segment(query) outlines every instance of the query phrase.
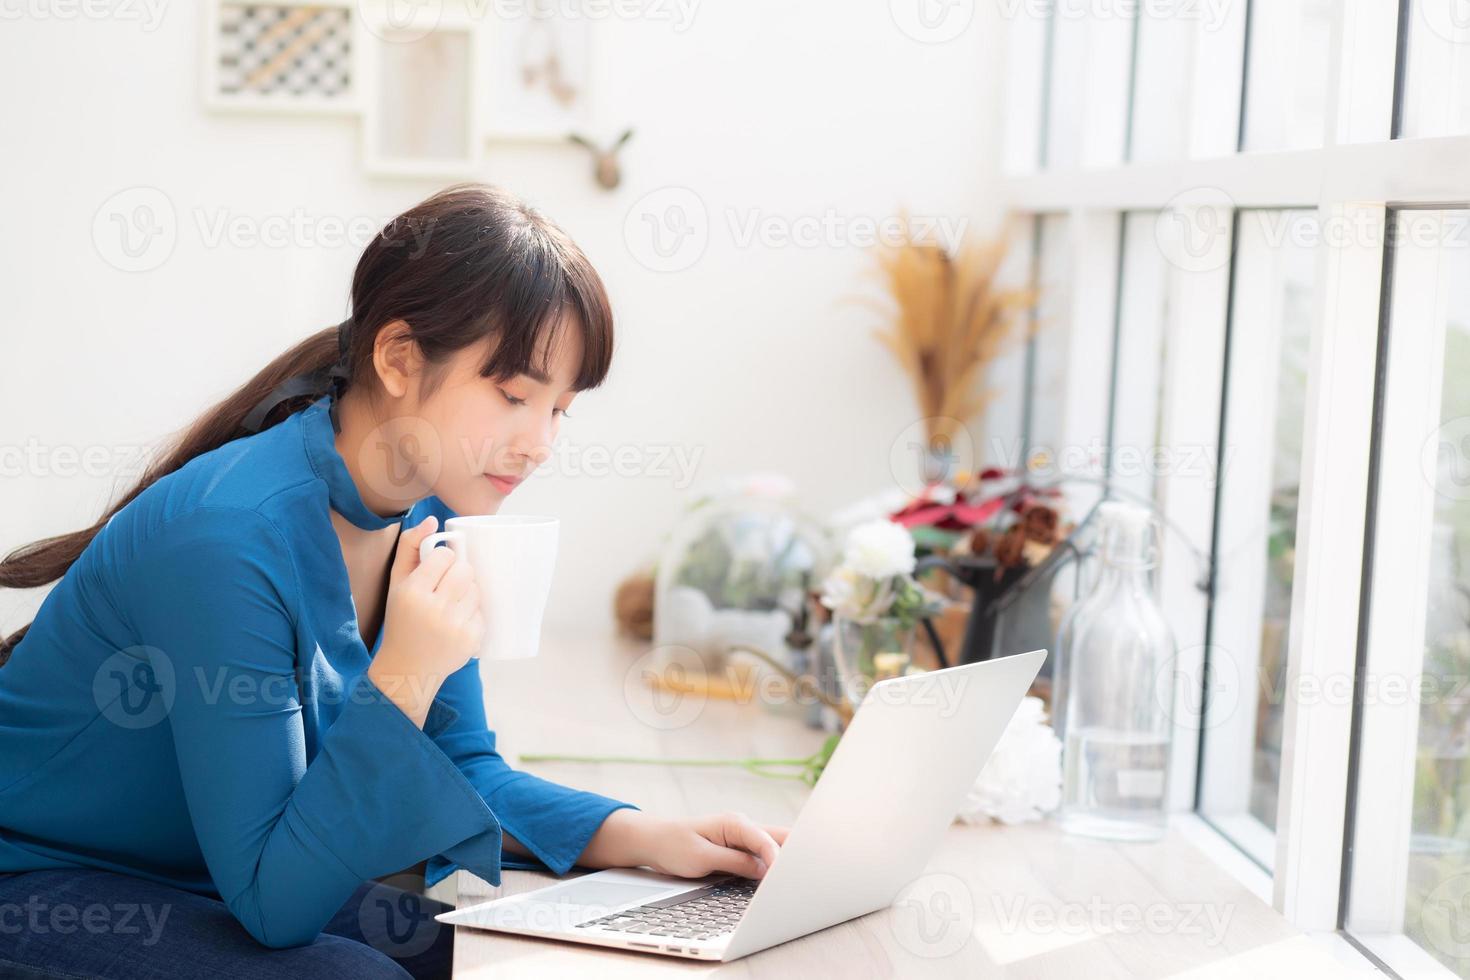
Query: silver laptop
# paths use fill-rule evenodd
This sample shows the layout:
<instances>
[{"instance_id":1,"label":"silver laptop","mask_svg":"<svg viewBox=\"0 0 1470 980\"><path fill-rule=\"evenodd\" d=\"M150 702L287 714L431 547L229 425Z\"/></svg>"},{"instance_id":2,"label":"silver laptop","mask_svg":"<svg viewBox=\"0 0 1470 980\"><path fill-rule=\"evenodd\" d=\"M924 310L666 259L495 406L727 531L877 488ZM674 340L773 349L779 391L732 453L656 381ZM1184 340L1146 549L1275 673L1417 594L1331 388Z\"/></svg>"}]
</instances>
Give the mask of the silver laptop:
<instances>
[{"instance_id":1,"label":"silver laptop","mask_svg":"<svg viewBox=\"0 0 1470 980\"><path fill-rule=\"evenodd\" d=\"M729 961L889 906L905 887L920 875L1047 656L1039 651L881 681L871 687L765 877L758 881L721 874L695 880L658 874L645 869L603 870L538 889L439 914L437 920L455 925L696 959Z\"/></svg>"}]
</instances>

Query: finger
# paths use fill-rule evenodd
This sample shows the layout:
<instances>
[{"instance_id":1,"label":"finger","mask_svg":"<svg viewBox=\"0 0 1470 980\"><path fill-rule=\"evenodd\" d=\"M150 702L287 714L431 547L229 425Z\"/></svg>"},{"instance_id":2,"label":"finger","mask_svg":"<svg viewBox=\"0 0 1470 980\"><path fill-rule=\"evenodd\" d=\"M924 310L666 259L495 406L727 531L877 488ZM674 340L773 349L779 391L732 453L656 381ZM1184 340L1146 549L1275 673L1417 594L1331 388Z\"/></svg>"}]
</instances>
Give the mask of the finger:
<instances>
[{"instance_id":1,"label":"finger","mask_svg":"<svg viewBox=\"0 0 1470 980\"><path fill-rule=\"evenodd\" d=\"M764 830L773 838L778 845L784 845L789 834L789 827L768 825L762 825Z\"/></svg>"},{"instance_id":2,"label":"finger","mask_svg":"<svg viewBox=\"0 0 1470 980\"><path fill-rule=\"evenodd\" d=\"M484 637L487 627L486 621L483 612L477 609L469 620L468 626L474 634L478 642L483 642Z\"/></svg>"},{"instance_id":3,"label":"finger","mask_svg":"<svg viewBox=\"0 0 1470 980\"><path fill-rule=\"evenodd\" d=\"M392 575L406 575L420 564L419 548L425 537L437 531L438 521L435 515L429 514L417 526L403 529L400 534L393 564Z\"/></svg>"},{"instance_id":4,"label":"finger","mask_svg":"<svg viewBox=\"0 0 1470 980\"><path fill-rule=\"evenodd\" d=\"M451 602L459 600L467 595L474 593L475 578L472 566L468 562L456 561L450 566L437 586L435 592Z\"/></svg>"},{"instance_id":5,"label":"finger","mask_svg":"<svg viewBox=\"0 0 1470 980\"><path fill-rule=\"evenodd\" d=\"M763 877L767 869L761 860L754 855L746 851L723 846L707 840L696 850L700 861L712 872L726 872L752 879L759 879Z\"/></svg>"},{"instance_id":6,"label":"finger","mask_svg":"<svg viewBox=\"0 0 1470 980\"><path fill-rule=\"evenodd\" d=\"M405 581L432 591L436 590L444 577L457 562L457 557L448 546L432 549L428 558L411 571Z\"/></svg>"},{"instance_id":7,"label":"finger","mask_svg":"<svg viewBox=\"0 0 1470 980\"><path fill-rule=\"evenodd\" d=\"M484 638L483 616L477 608L462 603L452 607L447 616L448 622L465 638L467 655L473 657L480 648Z\"/></svg>"},{"instance_id":8,"label":"finger","mask_svg":"<svg viewBox=\"0 0 1470 980\"><path fill-rule=\"evenodd\" d=\"M457 626L468 624L475 616L481 614L479 604L476 596L472 594L452 603L445 614L445 620L451 624Z\"/></svg>"},{"instance_id":9,"label":"finger","mask_svg":"<svg viewBox=\"0 0 1470 980\"><path fill-rule=\"evenodd\" d=\"M755 854L767 867L776 861L778 846L772 835L741 814L733 814L722 820L723 840L715 841L729 847L738 847Z\"/></svg>"}]
</instances>

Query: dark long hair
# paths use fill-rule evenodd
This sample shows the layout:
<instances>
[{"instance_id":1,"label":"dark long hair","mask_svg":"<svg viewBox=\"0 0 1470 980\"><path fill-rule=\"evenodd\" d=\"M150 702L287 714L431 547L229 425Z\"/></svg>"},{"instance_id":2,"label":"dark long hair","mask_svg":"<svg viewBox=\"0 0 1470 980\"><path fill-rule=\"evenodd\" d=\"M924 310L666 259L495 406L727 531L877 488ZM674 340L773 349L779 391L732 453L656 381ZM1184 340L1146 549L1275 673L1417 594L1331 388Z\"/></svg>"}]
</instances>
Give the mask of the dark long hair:
<instances>
[{"instance_id":1,"label":"dark long hair","mask_svg":"<svg viewBox=\"0 0 1470 980\"><path fill-rule=\"evenodd\" d=\"M532 359L546 356L554 330L579 329L583 351L574 391L599 387L609 371L613 345L613 318L605 287L584 253L552 221L504 190L484 184L458 184L441 191L390 221L365 249L356 266L351 289L352 322L346 386L370 385L369 398L377 395L372 363L375 337L382 326L404 320L429 366L424 389L433 392L441 369L454 353L494 335L498 340L480 375L504 380L546 368ZM202 454L250 433L241 424L254 407L288 378L308 373L322 376L321 391L287 399L268 413L260 428L270 427L327 392L326 372L339 358L337 326L320 330L275 358L241 387L202 415L149 464L141 478L90 527L26 544L0 560L0 588L37 588L61 578L111 517L152 484ZM0 666L29 629L29 624L0 641Z\"/></svg>"}]
</instances>

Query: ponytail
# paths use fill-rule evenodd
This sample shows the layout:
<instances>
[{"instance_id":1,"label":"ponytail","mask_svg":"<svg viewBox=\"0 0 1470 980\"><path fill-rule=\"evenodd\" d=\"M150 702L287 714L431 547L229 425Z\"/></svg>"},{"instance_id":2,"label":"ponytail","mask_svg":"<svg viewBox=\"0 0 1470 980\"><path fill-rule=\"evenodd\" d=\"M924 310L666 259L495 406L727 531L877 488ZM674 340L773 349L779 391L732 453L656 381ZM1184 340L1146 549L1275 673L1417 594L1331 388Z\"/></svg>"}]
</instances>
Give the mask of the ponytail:
<instances>
[{"instance_id":1,"label":"ponytail","mask_svg":"<svg viewBox=\"0 0 1470 980\"><path fill-rule=\"evenodd\" d=\"M25 544L0 560L0 588L19 589L42 587L61 578L113 515L158 480L180 468L194 458L251 432L243 423L257 405L291 377L304 374L322 378L321 391L298 395L282 401L270 410L263 428L275 423L324 394L330 386L329 371L338 360L338 328L332 327L319 331L277 357L230 396L207 411L184 434L148 466L139 481L89 527ZM29 628L28 624L0 640L0 666L4 665Z\"/></svg>"}]
</instances>

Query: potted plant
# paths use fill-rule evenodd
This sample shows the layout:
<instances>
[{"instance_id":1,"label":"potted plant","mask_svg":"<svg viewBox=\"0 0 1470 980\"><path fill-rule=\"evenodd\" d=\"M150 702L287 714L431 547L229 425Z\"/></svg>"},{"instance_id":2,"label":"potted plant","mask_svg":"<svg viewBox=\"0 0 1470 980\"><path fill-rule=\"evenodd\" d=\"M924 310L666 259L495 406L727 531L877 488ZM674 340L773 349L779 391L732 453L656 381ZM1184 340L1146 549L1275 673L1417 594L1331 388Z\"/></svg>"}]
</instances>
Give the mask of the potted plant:
<instances>
[{"instance_id":1,"label":"potted plant","mask_svg":"<svg viewBox=\"0 0 1470 980\"><path fill-rule=\"evenodd\" d=\"M942 609L942 599L924 589L913 577L916 562L913 539L904 527L881 518L852 528L846 539L842 561L823 582L821 603L833 611L834 655L843 692L854 708L861 703L869 687L877 681L909 672L914 632L920 621Z\"/></svg>"}]
</instances>

